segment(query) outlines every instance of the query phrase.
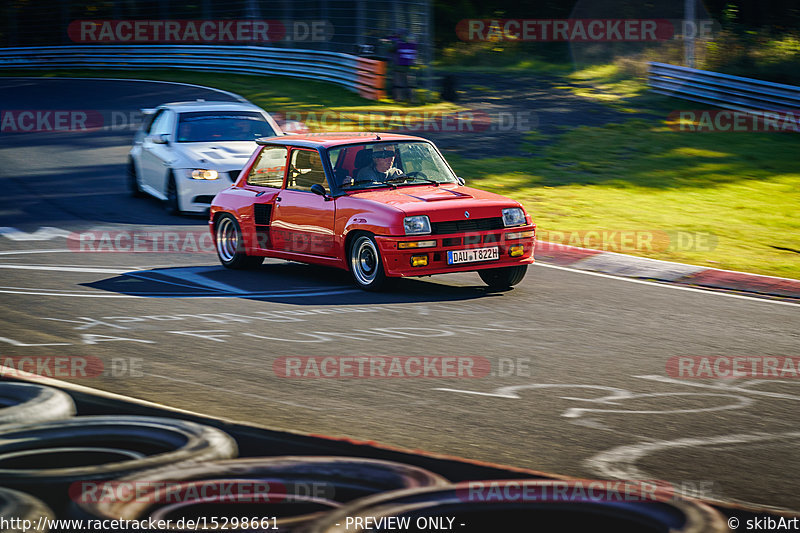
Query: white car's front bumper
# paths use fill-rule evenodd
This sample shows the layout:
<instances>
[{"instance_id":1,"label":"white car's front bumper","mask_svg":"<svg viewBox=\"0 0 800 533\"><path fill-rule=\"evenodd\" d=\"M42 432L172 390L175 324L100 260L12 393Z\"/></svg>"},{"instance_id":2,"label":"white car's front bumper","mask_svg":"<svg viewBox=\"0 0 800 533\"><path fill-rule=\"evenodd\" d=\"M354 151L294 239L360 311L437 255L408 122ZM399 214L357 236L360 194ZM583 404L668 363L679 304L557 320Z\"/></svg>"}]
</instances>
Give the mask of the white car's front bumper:
<instances>
[{"instance_id":1,"label":"white car's front bumper","mask_svg":"<svg viewBox=\"0 0 800 533\"><path fill-rule=\"evenodd\" d=\"M231 186L233 182L230 176L235 180L240 170L219 171L219 177L214 180L207 180L193 179L188 177L191 170L183 169L177 169L175 172L177 183L179 206L180 210L186 212L203 212L208 210L215 195L219 192Z\"/></svg>"}]
</instances>

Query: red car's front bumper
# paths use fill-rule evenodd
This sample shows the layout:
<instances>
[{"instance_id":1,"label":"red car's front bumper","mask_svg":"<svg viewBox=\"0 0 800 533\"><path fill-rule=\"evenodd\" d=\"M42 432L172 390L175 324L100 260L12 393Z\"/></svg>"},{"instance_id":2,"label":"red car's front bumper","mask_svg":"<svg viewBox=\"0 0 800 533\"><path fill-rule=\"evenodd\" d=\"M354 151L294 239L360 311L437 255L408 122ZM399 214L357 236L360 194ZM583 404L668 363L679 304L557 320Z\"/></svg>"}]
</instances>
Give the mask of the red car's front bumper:
<instances>
[{"instance_id":1,"label":"red car's front bumper","mask_svg":"<svg viewBox=\"0 0 800 533\"><path fill-rule=\"evenodd\" d=\"M534 263L535 235L514 239L506 239L507 234L535 232L535 224L507 229L442 235L402 236L375 236L383 261L386 275L392 277L422 276L452 272L474 271L482 269L512 266ZM448 264L448 251L463 250L498 247L499 251L499 259L466 263ZM398 244L402 242L435 241L435 246L426 248L404 249L398 248ZM412 266L412 256L423 256L427 256L427 266ZM511 247L522 246L522 254L515 257L510 255Z\"/></svg>"}]
</instances>

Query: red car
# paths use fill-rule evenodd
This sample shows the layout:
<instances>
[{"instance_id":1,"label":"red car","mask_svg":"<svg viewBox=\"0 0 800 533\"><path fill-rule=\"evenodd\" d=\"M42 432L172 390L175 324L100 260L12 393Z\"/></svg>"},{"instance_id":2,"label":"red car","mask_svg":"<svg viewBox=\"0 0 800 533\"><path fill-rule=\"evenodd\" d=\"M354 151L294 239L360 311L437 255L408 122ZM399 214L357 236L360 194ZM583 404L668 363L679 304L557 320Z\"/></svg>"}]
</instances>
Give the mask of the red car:
<instances>
[{"instance_id":1,"label":"red car","mask_svg":"<svg viewBox=\"0 0 800 533\"><path fill-rule=\"evenodd\" d=\"M390 278L476 270L489 287L507 288L520 282L533 258L536 227L518 202L505 197L464 186L464 181L456 176L433 143L418 137L391 134L335 133L284 136L258 139L259 146L233 185L215 196L210 212L210 227L221 263L228 268L255 267L268 257L325 265L349 270L356 284L364 290L378 290Z\"/></svg>"}]
</instances>

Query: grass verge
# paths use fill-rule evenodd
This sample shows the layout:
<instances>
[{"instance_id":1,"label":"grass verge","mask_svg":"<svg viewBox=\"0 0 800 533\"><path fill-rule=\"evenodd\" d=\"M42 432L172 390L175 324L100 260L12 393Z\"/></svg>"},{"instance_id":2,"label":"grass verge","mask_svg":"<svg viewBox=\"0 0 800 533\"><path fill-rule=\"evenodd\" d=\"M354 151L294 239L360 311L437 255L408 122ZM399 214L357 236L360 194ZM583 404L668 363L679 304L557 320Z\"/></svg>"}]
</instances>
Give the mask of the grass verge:
<instances>
[{"instance_id":1,"label":"grass verge","mask_svg":"<svg viewBox=\"0 0 800 533\"><path fill-rule=\"evenodd\" d=\"M793 133L772 133L680 132L655 122L632 120L626 123L601 127L573 129L525 158L472 159L448 157L461 176L467 177L469 185L513 197L525 205L545 235L551 233L556 241L672 261L800 279L800 217L796 216L800 200L800 173L796 161L799 138ZM598 242L587 240L587 231L633 232L655 238L638 247L620 247L619 241Z\"/></svg>"}]
</instances>

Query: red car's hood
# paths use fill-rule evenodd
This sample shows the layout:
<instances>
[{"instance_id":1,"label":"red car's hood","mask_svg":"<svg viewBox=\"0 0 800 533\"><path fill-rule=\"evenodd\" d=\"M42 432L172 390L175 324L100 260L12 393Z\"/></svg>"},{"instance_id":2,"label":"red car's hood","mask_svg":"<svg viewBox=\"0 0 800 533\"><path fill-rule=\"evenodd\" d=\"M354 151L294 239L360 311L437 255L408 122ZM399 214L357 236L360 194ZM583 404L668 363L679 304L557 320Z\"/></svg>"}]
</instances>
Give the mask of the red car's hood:
<instances>
[{"instance_id":1,"label":"red car's hood","mask_svg":"<svg viewBox=\"0 0 800 533\"><path fill-rule=\"evenodd\" d=\"M483 210L491 208L514 207L519 206L518 202L501 195L463 186L451 185L437 186L425 185L423 186L401 186L394 190L385 188L354 193L349 196L356 198L361 198L377 202L397 208L408 214L429 214L433 220L437 212L468 209L478 209Z\"/></svg>"}]
</instances>

